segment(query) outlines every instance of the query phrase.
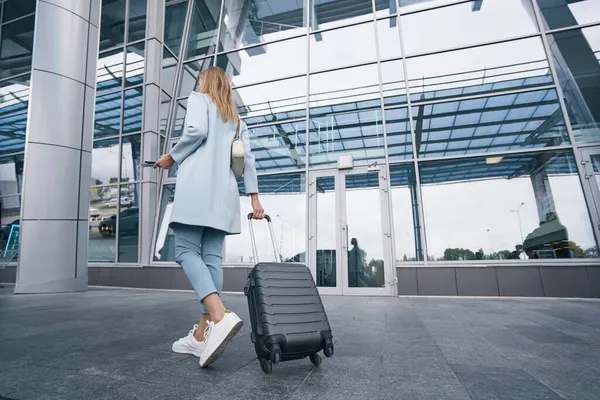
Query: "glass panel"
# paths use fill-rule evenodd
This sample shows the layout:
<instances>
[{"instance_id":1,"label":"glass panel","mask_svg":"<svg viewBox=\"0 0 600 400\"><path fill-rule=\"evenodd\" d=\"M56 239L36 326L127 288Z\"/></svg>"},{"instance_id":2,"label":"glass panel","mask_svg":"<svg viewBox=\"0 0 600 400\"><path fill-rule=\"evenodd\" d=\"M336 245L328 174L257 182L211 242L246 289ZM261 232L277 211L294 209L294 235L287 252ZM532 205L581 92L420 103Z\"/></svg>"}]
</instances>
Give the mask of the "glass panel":
<instances>
[{"instance_id":1,"label":"glass panel","mask_svg":"<svg viewBox=\"0 0 600 400\"><path fill-rule=\"evenodd\" d=\"M167 184L163 186L162 197L159 212L159 221L157 231L157 236L154 257L153 255L154 261L160 261L164 262L168 261L175 262L175 253L174 236L173 232L169 227L171 213L174 199L175 189L175 184Z\"/></svg>"},{"instance_id":2,"label":"glass panel","mask_svg":"<svg viewBox=\"0 0 600 400\"><path fill-rule=\"evenodd\" d=\"M95 141L94 144L92 154L92 185L105 185L118 183L119 153L119 139L117 138L105 140Z\"/></svg>"},{"instance_id":3,"label":"glass panel","mask_svg":"<svg viewBox=\"0 0 600 400\"><path fill-rule=\"evenodd\" d=\"M309 127L310 149L310 166L336 166L338 158L341 154L349 154L353 156L355 164L370 164L384 159L384 142L381 115L381 108L377 69L377 65L371 65L312 75L310 79L310 123Z\"/></svg>"},{"instance_id":4,"label":"glass panel","mask_svg":"<svg viewBox=\"0 0 600 400\"><path fill-rule=\"evenodd\" d=\"M122 184L120 192L119 232L119 246L118 261L126 263L138 263L139 236L139 205L140 201L139 184Z\"/></svg>"},{"instance_id":5,"label":"glass panel","mask_svg":"<svg viewBox=\"0 0 600 400\"><path fill-rule=\"evenodd\" d=\"M124 136L122 139L121 168L121 182L125 182L138 181L140 178L141 159L140 161L141 149L141 135L137 134L137 135Z\"/></svg>"},{"instance_id":6,"label":"glass panel","mask_svg":"<svg viewBox=\"0 0 600 400\"><path fill-rule=\"evenodd\" d=\"M95 129L94 137L97 138L109 136L118 135L120 131L121 119L122 93L119 92L96 96L95 117Z\"/></svg>"},{"instance_id":7,"label":"glass panel","mask_svg":"<svg viewBox=\"0 0 600 400\"><path fill-rule=\"evenodd\" d=\"M23 151L25 146L25 139L27 123L27 117L29 101L29 95L30 77L28 75L0 82L0 154L8 154Z\"/></svg>"},{"instance_id":8,"label":"glass panel","mask_svg":"<svg viewBox=\"0 0 600 400\"><path fill-rule=\"evenodd\" d=\"M557 69L558 80L563 92L571 124L574 132L575 140L580 143L600 142L600 26L588 28L572 30L558 33L548 36L552 56Z\"/></svg>"},{"instance_id":9,"label":"glass panel","mask_svg":"<svg viewBox=\"0 0 600 400\"><path fill-rule=\"evenodd\" d=\"M429 257L436 260L447 261L483 259L573 258L597 256L594 237L586 208L574 158L571 152L549 152L421 163L420 171Z\"/></svg>"},{"instance_id":10,"label":"glass panel","mask_svg":"<svg viewBox=\"0 0 600 400\"><path fill-rule=\"evenodd\" d=\"M185 120L187 100L181 102L177 102L173 131L171 137L171 138L175 138L180 137L183 133L184 122Z\"/></svg>"},{"instance_id":11,"label":"glass panel","mask_svg":"<svg viewBox=\"0 0 600 400\"><path fill-rule=\"evenodd\" d=\"M143 39L145 38L146 28L147 0L129 0L129 13L128 42L131 42Z\"/></svg>"},{"instance_id":12,"label":"glass panel","mask_svg":"<svg viewBox=\"0 0 600 400\"><path fill-rule=\"evenodd\" d=\"M259 172L266 172L281 171L301 169L305 168L306 152L306 136L305 121L287 123L280 123L272 125L250 128L249 133L252 153L255 157L257 170Z\"/></svg>"},{"instance_id":13,"label":"glass panel","mask_svg":"<svg viewBox=\"0 0 600 400\"><path fill-rule=\"evenodd\" d=\"M200 72L212 66L213 62L213 58L209 57L198 61L195 61L185 64L182 70L182 75L180 87L178 96L188 96L193 91L197 89Z\"/></svg>"},{"instance_id":14,"label":"glass panel","mask_svg":"<svg viewBox=\"0 0 600 400\"><path fill-rule=\"evenodd\" d=\"M234 86L239 86L287 77L294 75L305 74L307 66L306 58L307 50L307 41L306 37L302 37L282 42L273 43L247 49L218 56L217 61L217 65L226 71L230 77Z\"/></svg>"},{"instance_id":15,"label":"glass panel","mask_svg":"<svg viewBox=\"0 0 600 400\"><path fill-rule=\"evenodd\" d=\"M381 20L377 22L377 28L378 42L380 58L383 60L385 59L401 57L400 36L397 20L397 17Z\"/></svg>"},{"instance_id":16,"label":"glass panel","mask_svg":"<svg viewBox=\"0 0 600 400\"><path fill-rule=\"evenodd\" d=\"M398 164L390 166L391 197L395 238L395 242L396 262L419 261L423 261L423 253L420 236L420 225L417 206L418 202L416 183L413 164Z\"/></svg>"},{"instance_id":17,"label":"glass panel","mask_svg":"<svg viewBox=\"0 0 600 400\"><path fill-rule=\"evenodd\" d=\"M36 0L13 0L11 1L4 1L4 6L2 22L5 22L13 20L35 12L36 6Z\"/></svg>"},{"instance_id":18,"label":"glass panel","mask_svg":"<svg viewBox=\"0 0 600 400\"><path fill-rule=\"evenodd\" d=\"M186 59L197 57L214 53L216 44L217 30L217 23L220 10L220 0L194 0L188 45Z\"/></svg>"},{"instance_id":19,"label":"glass panel","mask_svg":"<svg viewBox=\"0 0 600 400\"><path fill-rule=\"evenodd\" d=\"M451 3L454 3L458 0L399 0L400 10L398 10L402 13L414 12L425 9L433 8Z\"/></svg>"},{"instance_id":20,"label":"glass panel","mask_svg":"<svg viewBox=\"0 0 600 400\"><path fill-rule=\"evenodd\" d=\"M8 157L0 159L0 196L3 196L11 194L17 194L21 192L21 188L23 175L23 155L17 155L19 156Z\"/></svg>"},{"instance_id":21,"label":"glass panel","mask_svg":"<svg viewBox=\"0 0 600 400\"><path fill-rule=\"evenodd\" d=\"M453 6L440 8L423 12L401 16L401 24L404 36L405 52L409 55L498 40L516 36L534 33L538 31L533 14L528 13L527 9L531 7L530 0L487 0L483 3L479 2L468 2ZM530 7L523 7L524 3ZM479 7L473 7L479 3Z\"/></svg>"},{"instance_id":22,"label":"glass panel","mask_svg":"<svg viewBox=\"0 0 600 400\"><path fill-rule=\"evenodd\" d=\"M97 73L96 94L101 95L105 93L121 90L122 87L123 73L125 54L122 50L117 50L115 51L107 52L100 55L97 64Z\"/></svg>"},{"instance_id":23,"label":"glass panel","mask_svg":"<svg viewBox=\"0 0 600 400\"><path fill-rule=\"evenodd\" d=\"M1 26L0 57L0 78L4 78L23 73L31 72L31 58L32 54L35 20L34 16Z\"/></svg>"},{"instance_id":24,"label":"glass panel","mask_svg":"<svg viewBox=\"0 0 600 400\"><path fill-rule=\"evenodd\" d=\"M166 127L171 98L170 96L163 92L161 92L161 102L159 112L159 121L160 131L161 135L166 135Z\"/></svg>"},{"instance_id":25,"label":"glass panel","mask_svg":"<svg viewBox=\"0 0 600 400\"><path fill-rule=\"evenodd\" d=\"M516 41L420 57L408 58L406 62L412 102L427 100L447 98L520 89L553 84L552 79L542 42L539 37L535 37Z\"/></svg>"},{"instance_id":26,"label":"glass panel","mask_svg":"<svg viewBox=\"0 0 600 400\"><path fill-rule=\"evenodd\" d=\"M349 245L348 252L348 263L347 267L349 287L384 287L385 283L383 235L383 228L381 214L381 204L378 172L367 172L369 173L351 174L345 175L346 195L346 216L347 228L346 233ZM364 214L365 210L369 210L367 219Z\"/></svg>"},{"instance_id":27,"label":"glass panel","mask_svg":"<svg viewBox=\"0 0 600 400\"><path fill-rule=\"evenodd\" d=\"M384 100L384 104L387 106L405 104L407 103L407 92L406 88L403 64L402 60L397 60L393 61L381 62L382 87Z\"/></svg>"},{"instance_id":28,"label":"glass panel","mask_svg":"<svg viewBox=\"0 0 600 400\"><path fill-rule=\"evenodd\" d=\"M311 20L310 29L313 30L325 29L349 24L364 20L373 18L373 9L371 0L351 0L343 2L343 6L339 1L325 0L309 0L311 15ZM381 0L376 2L381 4Z\"/></svg>"},{"instance_id":29,"label":"glass panel","mask_svg":"<svg viewBox=\"0 0 600 400\"><path fill-rule=\"evenodd\" d=\"M303 6L304 1L293 1L269 0L265 1L257 0L248 1L234 0L225 0L221 25L220 51L240 48L255 44L288 38L306 33L306 21Z\"/></svg>"},{"instance_id":30,"label":"glass panel","mask_svg":"<svg viewBox=\"0 0 600 400\"><path fill-rule=\"evenodd\" d=\"M409 120L408 112L407 108L402 108L398 109L385 110L385 119L388 151L390 160L396 160L413 159L413 151Z\"/></svg>"},{"instance_id":31,"label":"glass panel","mask_svg":"<svg viewBox=\"0 0 600 400\"><path fill-rule=\"evenodd\" d=\"M133 86L138 85L143 83L144 79L145 55L145 46L144 42L127 47L126 66L126 86Z\"/></svg>"},{"instance_id":32,"label":"glass panel","mask_svg":"<svg viewBox=\"0 0 600 400\"><path fill-rule=\"evenodd\" d=\"M537 0L538 2L543 23L546 29L555 29L577 25L592 23L600 21L600 0L559 1L553 0Z\"/></svg>"},{"instance_id":33,"label":"glass panel","mask_svg":"<svg viewBox=\"0 0 600 400\"><path fill-rule=\"evenodd\" d=\"M124 105L123 128L123 133L127 133L141 131L142 125L142 113L143 91L142 87L137 88L124 91Z\"/></svg>"},{"instance_id":34,"label":"glass panel","mask_svg":"<svg viewBox=\"0 0 600 400\"><path fill-rule=\"evenodd\" d=\"M530 92L503 95L484 98L415 106L412 111L416 143L420 143L418 150L420 157L432 157L514 150L555 146L569 143L567 131L555 89L546 89Z\"/></svg>"},{"instance_id":35,"label":"glass panel","mask_svg":"<svg viewBox=\"0 0 600 400\"><path fill-rule=\"evenodd\" d=\"M319 71L326 70L338 67L350 66L376 60L376 48L374 26L372 22L319 33L310 36L310 65L311 71Z\"/></svg>"},{"instance_id":36,"label":"glass panel","mask_svg":"<svg viewBox=\"0 0 600 400\"><path fill-rule=\"evenodd\" d=\"M177 61L171 52L165 47L163 49L162 71L161 76L161 88L170 94L173 94L173 88L175 80Z\"/></svg>"},{"instance_id":37,"label":"glass panel","mask_svg":"<svg viewBox=\"0 0 600 400\"><path fill-rule=\"evenodd\" d=\"M306 77L301 77L290 79L277 81L234 89L234 98L241 118L245 121L248 126L259 124L274 122L281 122L298 118L304 118L306 114Z\"/></svg>"},{"instance_id":38,"label":"glass panel","mask_svg":"<svg viewBox=\"0 0 600 400\"><path fill-rule=\"evenodd\" d=\"M317 177L316 182L316 231L314 240L316 240L316 258L317 286L326 287L336 287L337 283L336 256L337 252L336 233L338 224L336 214L336 191L335 178L332 176Z\"/></svg>"},{"instance_id":39,"label":"glass panel","mask_svg":"<svg viewBox=\"0 0 600 400\"><path fill-rule=\"evenodd\" d=\"M90 212L88 259L90 261L115 262L116 242L116 217L119 198L118 190L118 186L104 186L102 187L92 187L90 190Z\"/></svg>"},{"instance_id":40,"label":"glass panel","mask_svg":"<svg viewBox=\"0 0 600 400\"><path fill-rule=\"evenodd\" d=\"M100 51L123 45L124 41L126 7L126 0L116 0L114 1L103 1L102 4L100 34L100 42L99 47Z\"/></svg>"},{"instance_id":41,"label":"glass panel","mask_svg":"<svg viewBox=\"0 0 600 400\"><path fill-rule=\"evenodd\" d=\"M164 44L177 56L179 56L181 45L184 26L187 10L188 2L184 1L173 5L166 6L165 17Z\"/></svg>"},{"instance_id":42,"label":"glass panel","mask_svg":"<svg viewBox=\"0 0 600 400\"><path fill-rule=\"evenodd\" d=\"M20 217L21 196L6 196L4 197L0 197L0 261L5 267L7 263L17 261L19 239Z\"/></svg>"},{"instance_id":43,"label":"glass panel","mask_svg":"<svg viewBox=\"0 0 600 400\"><path fill-rule=\"evenodd\" d=\"M261 203L272 218L275 235L277 249L284 261L305 263L304 258L306 249L305 212L306 199L304 174L285 174L279 175L260 176L258 180ZM230 262L254 264L256 262L253 257L246 215L252 211L249 197L244 195L243 182L239 181L240 193L241 225L242 231L240 235L228 236L226 240L226 261ZM273 247L266 222L260 221L253 224L258 252L260 261L274 261Z\"/></svg>"}]
</instances>

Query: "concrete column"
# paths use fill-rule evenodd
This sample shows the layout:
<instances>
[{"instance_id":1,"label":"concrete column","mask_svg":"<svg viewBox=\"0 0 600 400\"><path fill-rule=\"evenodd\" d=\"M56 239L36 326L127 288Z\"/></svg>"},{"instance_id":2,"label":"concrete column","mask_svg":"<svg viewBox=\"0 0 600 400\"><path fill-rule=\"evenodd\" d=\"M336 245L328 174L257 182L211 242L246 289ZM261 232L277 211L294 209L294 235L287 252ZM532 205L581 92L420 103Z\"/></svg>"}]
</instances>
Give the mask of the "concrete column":
<instances>
[{"instance_id":1,"label":"concrete column","mask_svg":"<svg viewBox=\"0 0 600 400\"><path fill-rule=\"evenodd\" d=\"M142 161L155 161L162 153L163 149L160 149L160 115L161 93L161 74L163 55L163 39L165 11L165 0L148 0L147 27L145 69L145 83L144 87L143 116ZM142 204L140 218L141 234L141 265L148 265L152 260L152 250L153 231L156 214L159 186L159 176L156 170L149 168L143 168L141 188Z\"/></svg>"},{"instance_id":2,"label":"concrete column","mask_svg":"<svg viewBox=\"0 0 600 400\"><path fill-rule=\"evenodd\" d=\"M15 293L47 293L87 290L88 221L95 98L96 68L98 49L101 0L38 0L37 5L27 132L20 234L20 254L17 272Z\"/></svg>"}]
</instances>

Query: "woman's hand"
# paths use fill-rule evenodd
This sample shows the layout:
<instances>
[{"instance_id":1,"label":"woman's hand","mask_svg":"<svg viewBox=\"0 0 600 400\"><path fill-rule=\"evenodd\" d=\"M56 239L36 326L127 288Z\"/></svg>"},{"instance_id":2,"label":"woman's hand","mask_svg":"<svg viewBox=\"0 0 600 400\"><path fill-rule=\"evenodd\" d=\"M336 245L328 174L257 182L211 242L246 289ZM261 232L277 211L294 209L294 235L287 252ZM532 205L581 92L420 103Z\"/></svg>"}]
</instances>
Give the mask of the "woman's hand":
<instances>
[{"instance_id":1,"label":"woman's hand","mask_svg":"<svg viewBox=\"0 0 600 400\"><path fill-rule=\"evenodd\" d=\"M169 169L173 166L174 162L174 160L169 153L164 155L162 155L154 165L153 168L157 169L155 168Z\"/></svg>"},{"instance_id":2,"label":"woman's hand","mask_svg":"<svg viewBox=\"0 0 600 400\"><path fill-rule=\"evenodd\" d=\"M253 212L253 219L259 219L257 220L263 219L265 214L262 206L258 198L258 194L252 194L251 196L252 200L251 201Z\"/></svg>"}]
</instances>

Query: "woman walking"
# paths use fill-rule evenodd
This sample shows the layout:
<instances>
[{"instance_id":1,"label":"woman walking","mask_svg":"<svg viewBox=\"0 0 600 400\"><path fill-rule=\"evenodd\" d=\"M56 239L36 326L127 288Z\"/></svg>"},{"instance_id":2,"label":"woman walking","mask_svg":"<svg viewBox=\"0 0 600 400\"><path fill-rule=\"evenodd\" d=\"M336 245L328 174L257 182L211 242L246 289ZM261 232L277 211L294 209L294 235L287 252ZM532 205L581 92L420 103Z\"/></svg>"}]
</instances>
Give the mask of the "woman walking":
<instances>
[{"instance_id":1,"label":"woman walking","mask_svg":"<svg viewBox=\"0 0 600 400\"><path fill-rule=\"evenodd\" d=\"M254 218L263 219L264 211L258 198L258 186L254 158L251 153L247 127L238 117L228 77L221 69L214 67L201 72L198 92L192 92L189 97L183 136L171 152L160 157L154 167L168 169L175 163L179 165L174 203L170 225L175 235L176 261L183 269L201 303L201 319L188 334L174 343L171 349L175 352L200 356L200 366L205 367L217 360L233 337L242 328L242 320L234 313L226 308L220 298L223 283L222 254L225 235L241 233L241 224L238 185L230 167L232 142L238 128L244 149L244 183L246 192L251 196Z\"/></svg>"}]
</instances>

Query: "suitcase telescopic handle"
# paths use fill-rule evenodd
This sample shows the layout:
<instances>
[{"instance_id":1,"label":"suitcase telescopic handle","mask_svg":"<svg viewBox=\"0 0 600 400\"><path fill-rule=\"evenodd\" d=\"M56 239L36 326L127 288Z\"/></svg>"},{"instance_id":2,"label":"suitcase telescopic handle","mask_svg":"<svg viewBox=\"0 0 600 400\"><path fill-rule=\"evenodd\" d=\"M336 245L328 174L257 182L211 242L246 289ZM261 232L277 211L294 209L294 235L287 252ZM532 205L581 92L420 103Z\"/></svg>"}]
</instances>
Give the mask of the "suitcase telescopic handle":
<instances>
[{"instance_id":1,"label":"suitcase telescopic handle","mask_svg":"<svg viewBox=\"0 0 600 400\"><path fill-rule=\"evenodd\" d=\"M255 263L258 263L259 261L258 251L252 222L253 218L253 213L249 213L247 217L248 221L250 234L252 247ZM265 214L264 217L268 224L271 239L274 253L276 261L281 262L283 261L278 251L276 243L272 221L269 215Z\"/></svg>"}]
</instances>

